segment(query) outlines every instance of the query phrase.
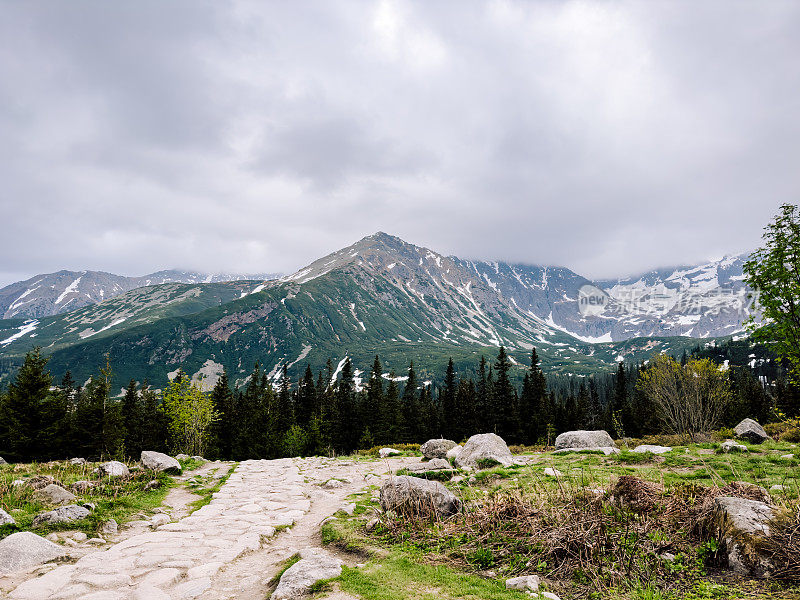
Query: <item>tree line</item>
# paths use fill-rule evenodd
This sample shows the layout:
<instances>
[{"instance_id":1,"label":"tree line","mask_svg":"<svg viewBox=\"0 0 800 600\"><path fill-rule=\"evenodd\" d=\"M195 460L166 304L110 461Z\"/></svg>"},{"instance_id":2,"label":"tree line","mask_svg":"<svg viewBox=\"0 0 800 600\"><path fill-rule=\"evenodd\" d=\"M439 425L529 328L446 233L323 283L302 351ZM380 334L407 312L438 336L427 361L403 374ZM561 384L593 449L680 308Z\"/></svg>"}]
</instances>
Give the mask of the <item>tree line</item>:
<instances>
[{"instance_id":1,"label":"tree line","mask_svg":"<svg viewBox=\"0 0 800 600\"><path fill-rule=\"evenodd\" d=\"M330 360L315 376L309 365L293 383L284 365L276 384L257 363L242 387L233 387L225 371L209 393L180 370L164 391L154 389L146 382L130 381L122 398L110 398L113 376L108 362L82 387L67 372L56 386L38 349L28 354L7 391L0 395L0 455L11 461L48 460L73 456L98 457L137 457L142 450L181 452L235 460L319 454L343 454L380 445L421 442L437 436L462 441L474 433L495 432L511 444L550 444L558 433L574 429L604 429L617 438L663 432L666 425L655 394L642 383L656 378L643 376L652 367L646 363L626 365L620 362L616 372L587 377L545 376L534 348L520 385L504 347L490 363L483 355L472 372L457 374L451 358L440 383L420 382L412 362L404 375L384 374L380 358L376 356L364 385L359 385L352 362L346 358L338 374ZM764 422L774 418L777 403L785 414L797 414L797 395L792 383L777 381L764 385L747 366L733 366L717 378L717 367L703 370L720 381L722 397L717 424L730 426L747 416ZM686 368L704 359L684 356L674 364Z\"/></svg>"}]
</instances>

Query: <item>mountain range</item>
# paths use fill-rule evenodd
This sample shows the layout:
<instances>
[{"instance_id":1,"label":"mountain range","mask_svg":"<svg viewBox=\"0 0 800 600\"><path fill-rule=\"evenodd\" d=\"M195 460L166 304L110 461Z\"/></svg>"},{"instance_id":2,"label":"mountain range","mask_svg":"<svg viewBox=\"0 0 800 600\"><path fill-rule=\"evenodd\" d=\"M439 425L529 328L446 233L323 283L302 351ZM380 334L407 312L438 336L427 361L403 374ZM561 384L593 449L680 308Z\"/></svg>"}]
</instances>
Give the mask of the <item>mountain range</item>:
<instances>
[{"instance_id":1,"label":"mountain range","mask_svg":"<svg viewBox=\"0 0 800 600\"><path fill-rule=\"evenodd\" d=\"M19 317L38 318L55 315L100 302L137 288L168 283L212 283L241 280L263 280L276 278L279 274L238 275L230 274L218 274L210 275L193 272L173 270L166 270L139 277L128 277L100 271L72 271L62 270L54 273L38 275L27 280L14 283L0 289L0 314L4 320Z\"/></svg>"},{"instance_id":2,"label":"mountain range","mask_svg":"<svg viewBox=\"0 0 800 600\"><path fill-rule=\"evenodd\" d=\"M169 283L152 276L141 278L145 285L126 289L109 274L93 275L85 285L97 286L78 293L87 274L62 272L40 278L60 277L58 285L34 278L16 285L13 294L0 289L0 298L17 297L4 305L6 315L21 309L20 300L41 306L41 313L14 312L12 319L0 320L0 357L13 366L26 351L37 345L51 355L50 368L56 375L70 369L79 381L95 372L107 352L120 382L148 379L159 386L180 367L210 387L224 368L241 385L257 361L276 381L284 363L293 379L308 362L316 371L330 359L339 369L348 355L359 369L365 369L377 353L386 367L385 377L402 375L412 359L424 377L439 373L450 356L461 369L473 368L481 354L494 357L498 346L505 345L513 361L522 366L535 346L545 369L578 375L613 368L618 360L643 360L654 352L690 349L703 340L741 334L746 291L742 275L743 254L700 265L662 269L623 279L592 282L566 268L465 260L440 254L379 232L318 260L289 276L221 282L175 282L175 273ZM73 295L84 307L57 313ZM598 301L588 315L581 303L587 294ZM48 299L38 300L43 287Z\"/></svg>"}]
</instances>

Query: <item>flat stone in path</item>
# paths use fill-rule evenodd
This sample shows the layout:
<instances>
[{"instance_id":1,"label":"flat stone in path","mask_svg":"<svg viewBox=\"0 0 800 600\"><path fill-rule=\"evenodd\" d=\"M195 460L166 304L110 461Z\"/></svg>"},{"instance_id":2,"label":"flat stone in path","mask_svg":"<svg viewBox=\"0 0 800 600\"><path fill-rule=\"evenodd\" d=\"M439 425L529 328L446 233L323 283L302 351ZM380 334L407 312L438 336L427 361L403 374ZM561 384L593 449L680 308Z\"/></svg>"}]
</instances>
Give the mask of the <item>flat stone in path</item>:
<instances>
[{"instance_id":1,"label":"flat stone in path","mask_svg":"<svg viewBox=\"0 0 800 600\"><path fill-rule=\"evenodd\" d=\"M292 600L300 598L309 594L314 584L322 580L338 577L342 571L342 561L332 556L322 549L316 548L304 550L301 554L301 560L294 564L282 574L278 585L270 600Z\"/></svg>"},{"instance_id":2,"label":"flat stone in path","mask_svg":"<svg viewBox=\"0 0 800 600\"><path fill-rule=\"evenodd\" d=\"M17 587L9 596L13 600L39 600L43 598L58 598L62 600L76 600L80 598L160 599L199 598L210 588L216 571L246 553L259 549L265 539L274 535L277 526L290 526L310 508L310 501L304 495L303 478L291 459L268 461L244 461L239 465L219 492L215 493L210 503L180 521L162 525L156 530L136 535L112 546L108 550L86 555L74 564L61 566L40 577L28 581Z\"/></svg>"}]
</instances>

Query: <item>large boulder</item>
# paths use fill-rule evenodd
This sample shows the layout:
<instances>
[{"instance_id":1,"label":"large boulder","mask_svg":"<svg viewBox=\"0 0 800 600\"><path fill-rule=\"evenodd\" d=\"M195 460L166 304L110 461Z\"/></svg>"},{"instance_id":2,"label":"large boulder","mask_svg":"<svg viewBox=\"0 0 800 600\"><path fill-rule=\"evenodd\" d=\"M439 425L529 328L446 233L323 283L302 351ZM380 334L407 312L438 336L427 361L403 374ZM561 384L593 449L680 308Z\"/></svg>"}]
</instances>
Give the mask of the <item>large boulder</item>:
<instances>
[{"instance_id":1,"label":"large boulder","mask_svg":"<svg viewBox=\"0 0 800 600\"><path fill-rule=\"evenodd\" d=\"M14 519L4 510L0 507L0 526L9 525L15 525L16 523Z\"/></svg>"},{"instance_id":2,"label":"large boulder","mask_svg":"<svg viewBox=\"0 0 800 600\"><path fill-rule=\"evenodd\" d=\"M431 439L421 445L420 450L425 458L429 459L438 458L446 458L447 453L449 450L457 445L454 441L445 439Z\"/></svg>"},{"instance_id":3,"label":"large boulder","mask_svg":"<svg viewBox=\"0 0 800 600\"><path fill-rule=\"evenodd\" d=\"M495 463L504 466L509 466L515 462L508 447L502 438L492 433L471 435L456 459L456 467L473 470L478 469L488 463Z\"/></svg>"},{"instance_id":4,"label":"large boulder","mask_svg":"<svg viewBox=\"0 0 800 600\"><path fill-rule=\"evenodd\" d=\"M410 476L395 476L386 481L380 491L380 502L383 509L387 511L391 510L400 513L426 517L430 516L445 517L455 514L460 511L462 505L460 500L439 482Z\"/></svg>"},{"instance_id":5,"label":"large boulder","mask_svg":"<svg viewBox=\"0 0 800 600\"><path fill-rule=\"evenodd\" d=\"M6 460L2 457L0 457L0 465L3 465L8 464Z\"/></svg>"},{"instance_id":6,"label":"large boulder","mask_svg":"<svg viewBox=\"0 0 800 600\"><path fill-rule=\"evenodd\" d=\"M754 420L749 418L744 418L734 429L737 438L745 440L751 443L758 444L762 443L768 439L770 439L770 437L759 423Z\"/></svg>"},{"instance_id":7,"label":"large boulder","mask_svg":"<svg viewBox=\"0 0 800 600\"><path fill-rule=\"evenodd\" d=\"M63 523L70 523L88 517L90 513L88 509L82 506L73 505L69 505L49 511L41 513L35 516L32 523L32 527L36 528L43 525Z\"/></svg>"},{"instance_id":8,"label":"large boulder","mask_svg":"<svg viewBox=\"0 0 800 600\"><path fill-rule=\"evenodd\" d=\"M614 447L614 442L610 435L604 430L579 430L575 431L564 432L556 437L555 444L555 450L568 449L597 449L610 447Z\"/></svg>"},{"instance_id":9,"label":"large boulder","mask_svg":"<svg viewBox=\"0 0 800 600\"><path fill-rule=\"evenodd\" d=\"M764 543L770 534L770 524L776 515L776 510L764 502L729 496L718 496L714 500L709 526L712 534L723 541L723 549L727 556L729 567L736 572L757 577L768 577L773 567Z\"/></svg>"},{"instance_id":10,"label":"large boulder","mask_svg":"<svg viewBox=\"0 0 800 600\"><path fill-rule=\"evenodd\" d=\"M76 500L75 495L59 485L55 484L49 484L35 493L47 502L53 504L67 504Z\"/></svg>"},{"instance_id":11,"label":"large boulder","mask_svg":"<svg viewBox=\"0 0 800 600\"><path fill-rule=\"evenodd\" d=\"M454 460L460 454L463 449L463 446L459 445L454 446L454 447L447 451L446 456L447 460Z\"/></svg>"},{"instance_id":12,"label":"large boulder","mask_svg":"<svg viewBox=\"0 0 800 600\"><path fill-rule=\"evenodd\" d=\"M124 464L118 461L110 461L100 465L97 470L99 475L113 477L126 476L130 474L128 467Z\"/></svg>"},{"instance_id":13,"label":"large boulder","mask_svg":"<svg viewBox=\"0 0 800 600\"><path fill-rule=\"evenodd\" d=\"M307 549L301 552L301 559L286 570L281 576L278 586L271 596L271 600L292 600L311 595L314 584L320 581L337 577L342 574L342 561L321 549Z\"/></svg>"},{"instance_id":14,"label":"large boulder","mask_svg":"<svg viewBox=\"0 0 800 600\"><path fill-rule=\"evenodd\" d=\"M159 452L151 451L142 451L141 456L141 462L144 467L153 471L180 474L182 470L180 463L175 458Z\"/></svg>"},{"instance_id":15,"label":"large boulder","mask_svg":"<svg viewBox=\"0 0 800 600\"><path fill-rule=\"evenodd\" d=\"M29 568L67 556L67 553L64 548L37 535L30 532L17 532L0 541L0 572L8 573Z\"/></svg>"}]
</instances>

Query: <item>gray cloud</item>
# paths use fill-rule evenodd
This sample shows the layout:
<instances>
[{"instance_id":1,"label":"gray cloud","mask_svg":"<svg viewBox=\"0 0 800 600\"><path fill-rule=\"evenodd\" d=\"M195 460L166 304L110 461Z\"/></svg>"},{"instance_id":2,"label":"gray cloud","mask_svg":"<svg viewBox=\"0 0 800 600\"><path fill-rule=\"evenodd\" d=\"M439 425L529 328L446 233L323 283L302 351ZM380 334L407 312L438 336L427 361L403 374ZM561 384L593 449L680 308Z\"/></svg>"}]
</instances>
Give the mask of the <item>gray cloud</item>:
<instances>
[{"instance_id":1,"label":"gray cloud","mask_svg":"<svg viewBox=\"0 0 800 600\"><path fill-rule=\"evenodd\" d=\"M175 266L215 271L289 271L378 229L462 257L566 265L587 276L606 277L753 248L778 204L799 199L800 5L794 2L481 2L320 2L312 4L244 2L85 2L7 3L0 21L0 192L5 226L0 241L2 282L61 268L90 268L137 274Z\"/></svg>"}]
</instances>

